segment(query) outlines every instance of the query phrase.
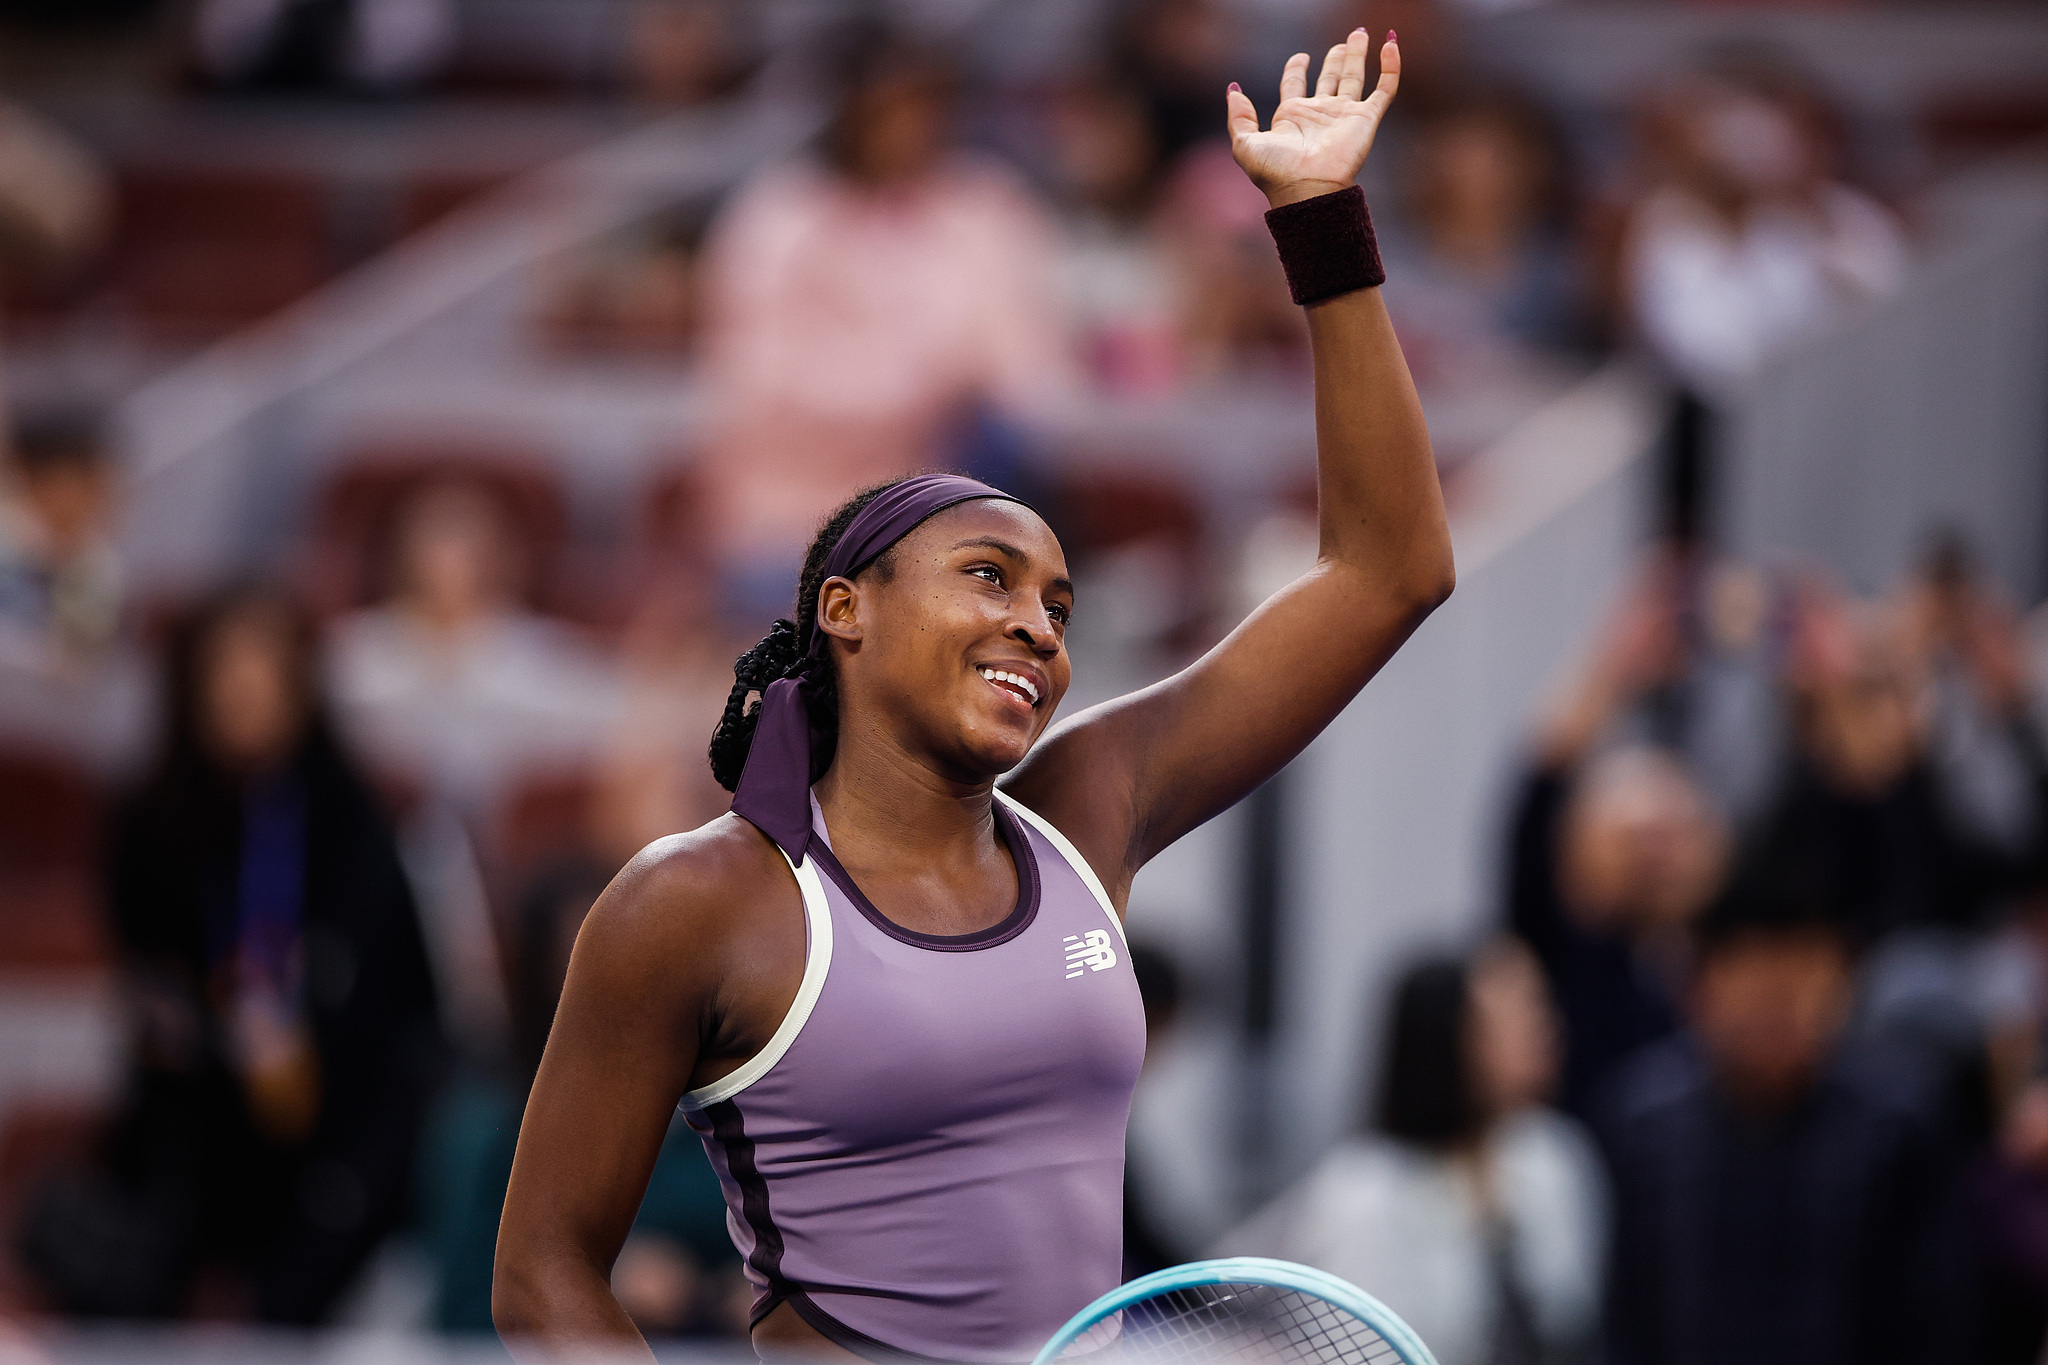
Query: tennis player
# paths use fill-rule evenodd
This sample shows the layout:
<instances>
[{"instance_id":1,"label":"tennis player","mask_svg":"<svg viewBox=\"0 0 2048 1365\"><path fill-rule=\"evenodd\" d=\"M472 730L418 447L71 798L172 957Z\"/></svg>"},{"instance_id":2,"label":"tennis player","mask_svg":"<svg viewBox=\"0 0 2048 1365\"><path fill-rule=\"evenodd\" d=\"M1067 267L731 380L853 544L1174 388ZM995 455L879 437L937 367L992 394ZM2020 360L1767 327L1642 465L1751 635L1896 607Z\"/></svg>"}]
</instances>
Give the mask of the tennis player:
<instances>
[{"instance_id":1,"label":"tennis player","mask_svg":"<svg viewBox=\"0 0 2048 1365\"><path fill-rule=\"evenodd\" d=\"M1145 1043L1120 920L1134 875L1151 857L1270 777L1333 719L1453 586L1452 550L1423 416L1377 286L1383 278L1356 179L1397 86L1400 56L1390 33L1369 88L1370 41L1362 29L1327 54L1311 94L1305 53L1287 62L1270 130L1235 84L1226 99L1235 158L1274 205L1268 220L1313 341L1320 494L1319 561L1200 660L1162 683L1078 715L1045 733L1070 679L1064 636L1077 604L1059 543L1036 512L992 487L952 475L922 475L858 495L827 522L806 557L796 614L738 662L733 696L711 747L714 771L736 793L732 814L650 845L612 882L584 924L524 1121L499 1235L493 1312L515 1350L536 1358L581 1348L645 1349L607 1282L676 1105L701 1136L726 1191L731 1231L754 1287L753 1342L762 1355L987 1362L1027 1360L1064 1321L1120 1279L1122 1168L1129 1101Z\"/></svg>"}]
</instances>

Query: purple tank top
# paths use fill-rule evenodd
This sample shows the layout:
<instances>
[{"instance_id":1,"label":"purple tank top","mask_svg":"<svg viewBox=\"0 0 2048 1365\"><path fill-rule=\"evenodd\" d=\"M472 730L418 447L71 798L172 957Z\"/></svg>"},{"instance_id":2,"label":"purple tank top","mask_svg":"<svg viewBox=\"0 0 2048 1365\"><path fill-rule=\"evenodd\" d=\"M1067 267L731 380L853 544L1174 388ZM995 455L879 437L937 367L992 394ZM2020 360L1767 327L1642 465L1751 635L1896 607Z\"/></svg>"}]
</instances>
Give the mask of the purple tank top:
<instances>
[{"instance_id":1,"label":"purple tank top","mask_svg":"<svg viewBox=\"0 0 2048 1365\"><path fill-rule=\"evenodd\" d=\"M807 964L795 1002L767 1046L733 1074L683 1097L682 1112L704 1142L725 1191L730 1231L755 1288L754 1322L785 1300L822 1335L869 1359L927 1358L952 1362L1027 1361L1062 1323L1121 1279L1123 1161L1130 1097L1144 1055L1144 1021L1119 922L1095 875L1063 836L1040 817L998 792L994 819L1018 869L1019 901L1010 916L984 932L960 937L923 936L894 925L874 908L828 850L817 847L796 871L808 922Z\"/></svg>"}]
</instances>

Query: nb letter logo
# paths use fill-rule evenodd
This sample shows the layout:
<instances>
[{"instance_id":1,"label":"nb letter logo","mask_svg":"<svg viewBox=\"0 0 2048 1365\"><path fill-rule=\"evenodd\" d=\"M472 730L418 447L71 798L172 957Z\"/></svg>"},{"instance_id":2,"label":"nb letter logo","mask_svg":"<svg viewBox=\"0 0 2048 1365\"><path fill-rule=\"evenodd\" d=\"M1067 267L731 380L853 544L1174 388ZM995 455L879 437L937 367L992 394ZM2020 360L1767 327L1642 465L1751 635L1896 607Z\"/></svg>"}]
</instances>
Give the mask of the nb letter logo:
<instances>
[{"instance_id":1,"label":"nb letter logo","mask_svg":"<svg viewBox=\"0 0 2048 1365\"><path fill-rule=\"evenodd\" d=\"M1071 935L1064 938L1067 969L1064 975L1069 979L1081 976L1085 970L1098 972L1114 966L1118 959L1107 930L1088 930L1084 935Z\"/></svg>"}]
</instances>

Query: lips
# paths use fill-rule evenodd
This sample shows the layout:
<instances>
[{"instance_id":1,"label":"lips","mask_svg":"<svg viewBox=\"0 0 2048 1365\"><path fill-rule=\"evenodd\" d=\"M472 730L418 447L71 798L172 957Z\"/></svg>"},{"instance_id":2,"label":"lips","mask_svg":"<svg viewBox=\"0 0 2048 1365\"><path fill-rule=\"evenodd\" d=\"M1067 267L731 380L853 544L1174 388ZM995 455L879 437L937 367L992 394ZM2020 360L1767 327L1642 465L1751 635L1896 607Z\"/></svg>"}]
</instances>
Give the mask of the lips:
<instances>
[{"instance_id":1,"label":"lips","mask_svg":"<svg viewBox=\"0 0 2048 1365\"><path fill-rule=\"evenodd\" d=\"M1036 708L1041 696L1041 686L1036 680L1023 674L987 666L976 669L981 677L995 687L1006 691L1024 701L1029 707Z\"/></svg>"}]
</instances>

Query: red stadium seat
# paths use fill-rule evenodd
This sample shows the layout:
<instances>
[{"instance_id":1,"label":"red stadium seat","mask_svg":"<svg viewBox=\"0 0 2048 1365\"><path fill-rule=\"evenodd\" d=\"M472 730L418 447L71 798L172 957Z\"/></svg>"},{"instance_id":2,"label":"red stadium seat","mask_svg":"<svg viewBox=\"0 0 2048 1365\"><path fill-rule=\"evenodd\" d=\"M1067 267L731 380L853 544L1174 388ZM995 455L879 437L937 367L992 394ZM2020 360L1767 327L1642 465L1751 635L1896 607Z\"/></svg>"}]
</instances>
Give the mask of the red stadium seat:
<instances>
[{"instance_id":1,"label":"red stadium seat","mask_svg":"<svg viewBox=\"0 0 2048 1365\"><path fill-rule=\"evenodd\" d=\"M116 221L106 280L111 292L129 304L155 330L180 336L218 334L263 318L303 296L336 273L329 237L329 204L326 189L312 176L252 171L125 170L118 176Z\"/></svg>"},{"instance_id":2,"label":"red stadium seat","mask_svg":"<svg viewBox=\"0 0 2048 1365\"><path fill-rule=\"evenodd\" d=\"M63 758L34 752L0 751L0 969L55 971L93 969L109 960L97 863L104 817L102 794L91 777Z\"/></svg>"}]
</instances>

